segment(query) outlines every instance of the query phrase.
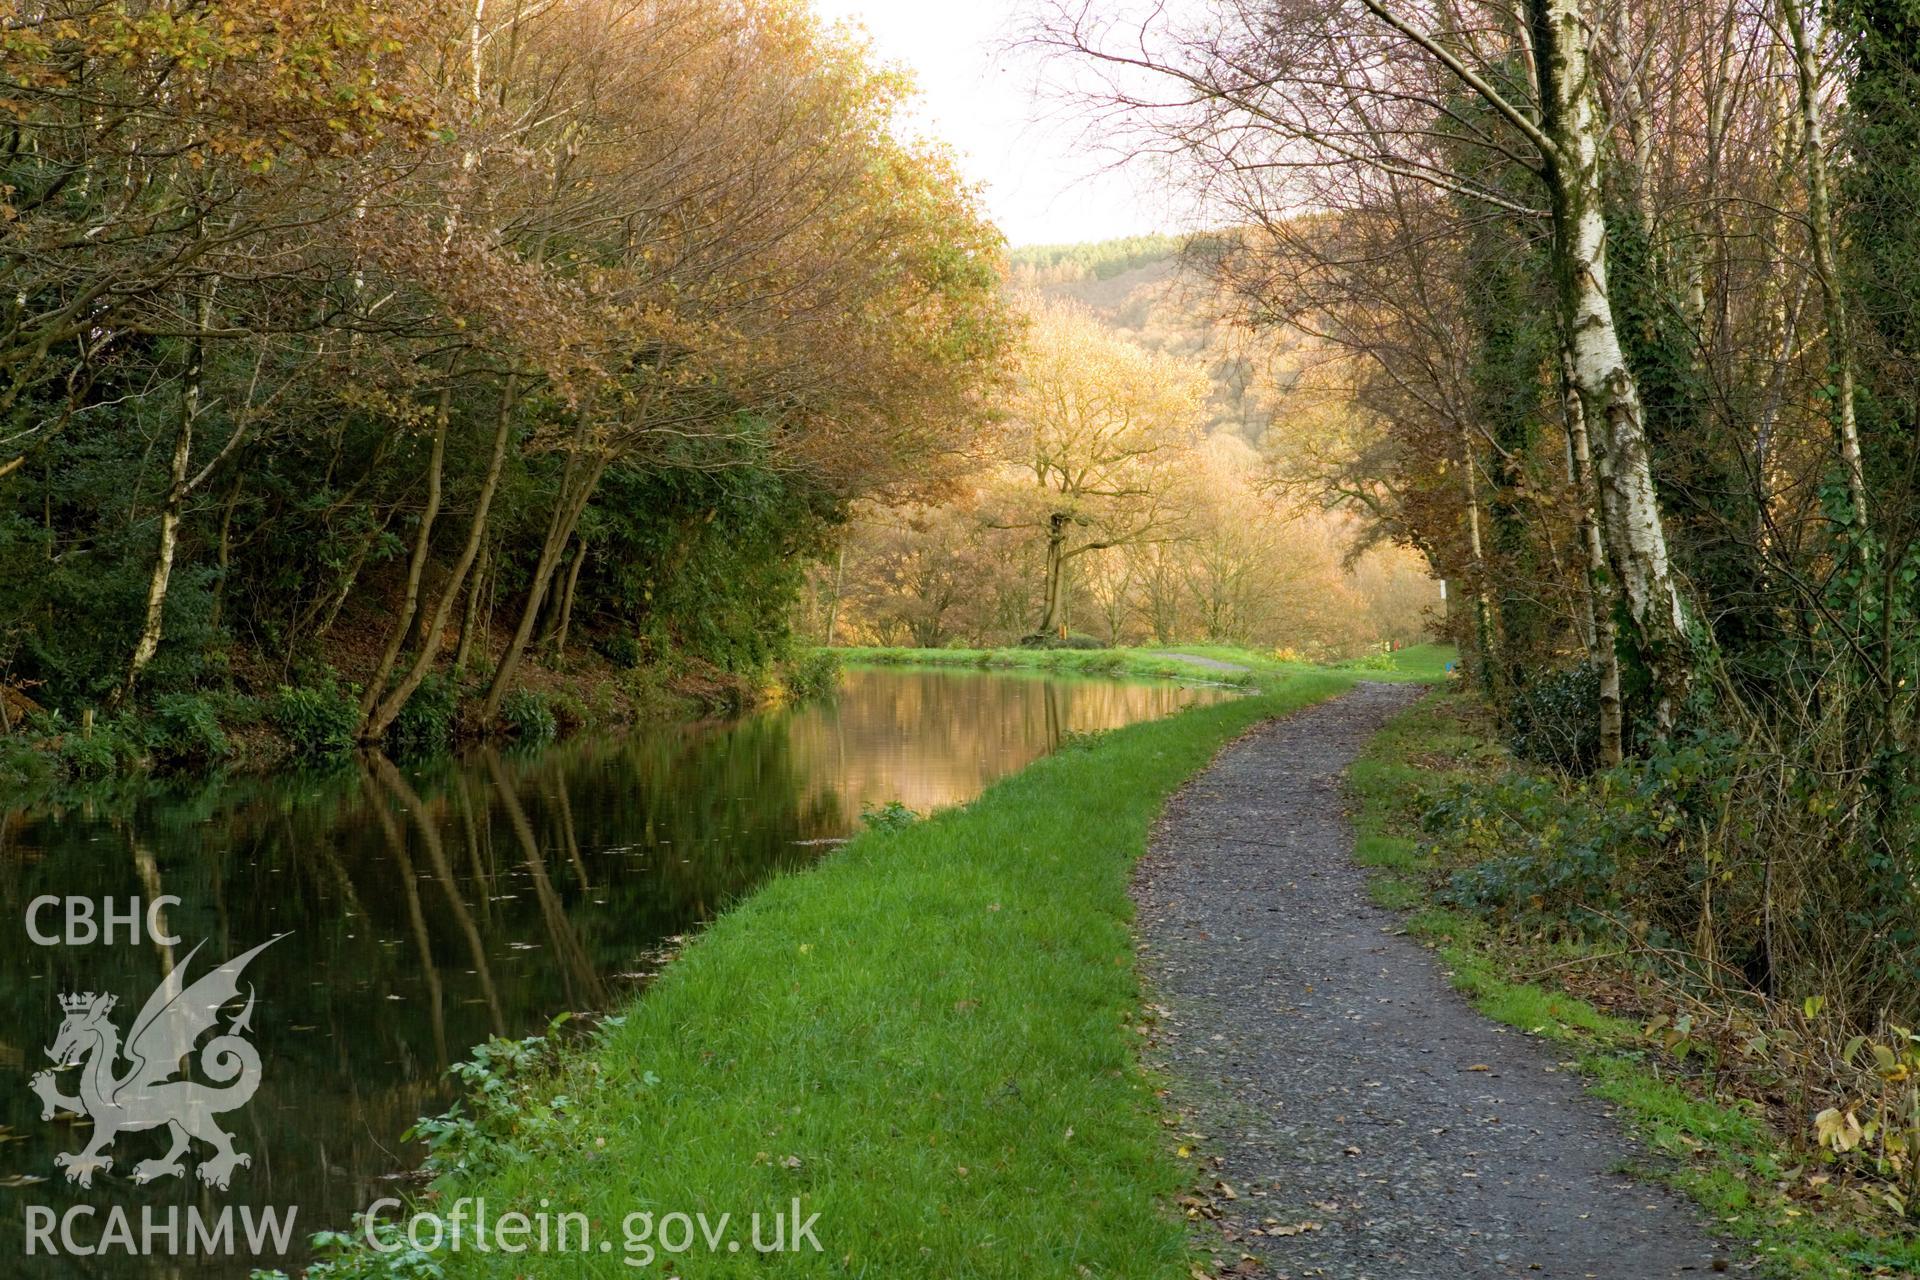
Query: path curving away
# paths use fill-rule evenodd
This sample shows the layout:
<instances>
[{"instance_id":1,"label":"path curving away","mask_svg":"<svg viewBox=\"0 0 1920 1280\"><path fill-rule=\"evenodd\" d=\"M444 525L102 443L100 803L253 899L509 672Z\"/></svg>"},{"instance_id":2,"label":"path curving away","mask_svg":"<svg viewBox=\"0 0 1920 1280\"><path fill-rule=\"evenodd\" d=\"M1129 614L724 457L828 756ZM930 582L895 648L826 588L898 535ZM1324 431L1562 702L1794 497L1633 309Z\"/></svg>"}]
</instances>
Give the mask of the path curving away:
<instances>
[{"instance_id":1,"label":"path curving away","mask_svg":"<svg viewBox=\"0 0 1920 1280\"><path fill-rule=\"evenodd\" d=\"M1403 935L1398 916L1370 904L1345 813L1342 773L1386 720L1420 696L1418 687L1363 684L1349 694L1255 729L1171 801L1135 883L1144 967L1165 1014L1158 1050L1173 1081L1173 1100L1225 1165L1205 1177L1223 1179L1239 1198L1217 1198L1230 1248L1260 1258L1265 1277L1382 1280L1500 1277L1642 1280L1710 1273L1728 1265L1692 1209L1671 1193L1617 1171L1645 1157L1547 1042L1483 1019L1449 986L1433 955Z\"/></svg>"}]
</instances>

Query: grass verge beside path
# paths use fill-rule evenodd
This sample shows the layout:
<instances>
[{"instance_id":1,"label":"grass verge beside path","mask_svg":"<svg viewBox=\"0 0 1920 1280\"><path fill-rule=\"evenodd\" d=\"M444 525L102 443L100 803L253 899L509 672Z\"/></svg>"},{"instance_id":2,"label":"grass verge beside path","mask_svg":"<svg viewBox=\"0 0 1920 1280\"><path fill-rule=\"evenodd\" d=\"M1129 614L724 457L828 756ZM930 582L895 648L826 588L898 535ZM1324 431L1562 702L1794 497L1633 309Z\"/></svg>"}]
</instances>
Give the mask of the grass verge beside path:
<instances>
[{"instance_id":1,"label":"grass verge beside path","mask_svg":"<svg viewBox=\"0 0 1920 1280\"><path fill-rule=\"evenodd\" d=\"M831 650L849 664L937 666L989 669L1030 669L1068 674L1197 680L1257 687L1272 680L1340 671L1373 681L1439 680L1456 655L1452 646L1428 644L1329 667L1277 658L1270 652L1220 645L1189 645L1085 650L1008 647L989 649L878 647L850 647ZM1213 671L1168 655L1184 653L1244 666L1245 672Z\"/></svg>"},{"instance_id":2,"label":"grass verge beside path","mask_svg":"<svg viewBox=\"0 0 1920 1280\"><path fill-rule=\"evenodd\" d=\"M1642 1035L1638 1024L1610 1014L1555 984L1533 980L1553 973L1605 974L1609 957L1564 944L1553 946L1497 933L1479 918L1438 903L1436 876L1418 841L1425 791L1452 780L1471 778L1504 761L1504 753L1476 723L1459 693L1429 697L1387 725L1349 774L1357 804L1357 858L1376 870L1370 889L1380 905L1409 912L1407 931L1436 950L1452 981L1485 1015L1548 1040L1587 1077L1590 1091L1613 1105L1648 1149L1669 1158L1640 1172L1667 1182L1696 1200L1719 1231L1750 1246L1766 1275L1828 1279L1920 1275L1920 1242L1884 1217L1859 1213L1836 1197L1823 1199L1824 1178L1750 1107L1715 1099L1698 1067L1677 1061Z\"/></svg>"},{"instance_id":3,"label":"grass verge beside path","mask_svg":"<svg viewBox=\"0 0 1920 1280\"><path fill-rule=\"evenodd\" d=\"M488 1214L583 1212L595 1232L587 1255L440 1255L447 1276L763 1276L1183 1278L1192 1259L1185 1223L1169 1208L1184 1174L1161 1124L1153 1083L1138 1064L1143 1002L1130 931L1129 875L1167 796L1254 723L1348 690L1352 676L1322 671L1293 675L1263 692L1071 744L995 785L972 803L899 828L868 830L813 870L774 881L716 920L645 995L527 1091L505 1132L463 1137L440 1158L475 1162L442 1178L433 1197L443 1215L459 1197L485 1197ZM622 1223L633 1213L728 1215L737 1252L703 1243L642 1270L627 1265ZM785 1212L796 1199L822 1250L761 1257L749 1242L749 1215ZM362 1270L366 1255L340 1263L339 1275L395 1274Z\"/></svg>"}]
</instances>

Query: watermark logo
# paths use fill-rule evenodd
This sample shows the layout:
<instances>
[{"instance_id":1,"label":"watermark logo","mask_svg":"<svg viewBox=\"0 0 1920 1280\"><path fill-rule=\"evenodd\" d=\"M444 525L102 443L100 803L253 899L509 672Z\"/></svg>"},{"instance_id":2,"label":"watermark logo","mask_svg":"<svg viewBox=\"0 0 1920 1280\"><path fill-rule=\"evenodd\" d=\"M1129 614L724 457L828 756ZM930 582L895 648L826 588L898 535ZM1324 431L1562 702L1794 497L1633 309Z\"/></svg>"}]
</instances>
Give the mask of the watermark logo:
<instances>
[{"instance_id":1,"label":"watermark logo","mask_svg":"<svg viewBox=\"0 0 1920 1280\"><path fill-rule=\"evenodd\" d=\"M285 935L281 934L189 983L187 978L198 944L149 997L123 1038L112 1016L117 998L93 993L62 995L63 1022L48 1055L58 1069L79 1067L76 1096L61 1094L54 1070L39 1071L29 1083L43 1103L42 1118L50 1120L61 1110L85 1116L91 1123L91 1140L79 1151L56 1155L55 1162L69 1181L90 1189L94 1173L110 1171L118 1135L166 1127L172 1143L164 1156L139 1162L132 1172L136 1183L183 1175L195 1141L213 1150L199 1159L196 1174L208 1187L226 1191L236 1170L252 1163L214 1118L247 1105L259 1087L262 1072L259 1054L247 1038L256 999L249 984L243 1009L220 1031L220 1011L240 997L240 977L250 962ZM198 1052L199 1080L179 1079L185 1061L209 1032L218 1032Z\"/></svg>"}]
</instances>

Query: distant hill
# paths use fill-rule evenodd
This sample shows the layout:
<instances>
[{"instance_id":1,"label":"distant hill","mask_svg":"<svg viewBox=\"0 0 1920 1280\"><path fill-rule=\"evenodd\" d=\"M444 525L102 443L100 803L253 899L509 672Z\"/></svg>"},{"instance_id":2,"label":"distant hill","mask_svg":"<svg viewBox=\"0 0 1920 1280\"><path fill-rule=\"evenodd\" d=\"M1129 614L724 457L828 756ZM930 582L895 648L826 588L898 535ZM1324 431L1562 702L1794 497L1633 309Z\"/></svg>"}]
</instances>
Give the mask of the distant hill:
<instances>
[{"instance_id":1,"label":"distant hill","mask_svg":"<svg viewBox=\"0 0 1920 1280\"><path fill-rule=\"evenodd\" d=\"M1207 426L1209 433L1229 432L1256 446L1273 423L1276 409L1296 376L1297 339L1290 335L1252 334L1226 319L1227 308L1211 282L1191 264L1184 239L1167 236L1141 236L1081 244L1030 246L1009 252L1010 281L1016 289L1030 290L1051 299L1075 301L1094 311L1125 337L1145 348L1204 363L1214 387Z\"/></svg>"},{"instance_id":2,"label":"distant hill","mask_svg":"<svg viewBox=\"0 0 1920 1280\"><path fill-rule=\"evenodd\" d=\"M1016 273L1024 270L1037 279L1106 280L1144 266L1176 258L1184 242L1181 238L1161 235L1147 235L1084 243L1030 246L1012 250L1009 256Z\"/></svg>"}]
</instances>

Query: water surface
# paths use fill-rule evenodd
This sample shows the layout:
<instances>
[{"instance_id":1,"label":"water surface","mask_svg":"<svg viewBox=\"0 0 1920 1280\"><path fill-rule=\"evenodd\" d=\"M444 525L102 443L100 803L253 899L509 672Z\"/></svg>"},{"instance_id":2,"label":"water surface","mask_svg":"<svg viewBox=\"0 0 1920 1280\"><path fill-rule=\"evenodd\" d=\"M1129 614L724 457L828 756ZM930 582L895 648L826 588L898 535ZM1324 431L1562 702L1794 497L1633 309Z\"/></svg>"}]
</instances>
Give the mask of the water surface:
<instances>
[{"instance_id":1,"label":"water surface","mask_svg":"<svg viewBox=\"0 0 1920 1280\"><path fill-rule=\"evenodd\" d=\"M1057 745L1064 734L1113 728L1230 694L1187 686L945 671L851 670L835 700L721 723L668 726L520 754L482 750L460 760L405 767L376 757L327 773L152 787L0 817L0 1196L0 1275L121 1277L244 1276L253 1261L211 1266L205 1259L24 1259L26 1205L124 1207L254 1205L297 1206L299 1241L389 1194L422 1153L400 1136L415 1117L443 1110L452 1097L446 1070L489 1036L536 1034L558 1013L604 1009L658 970L662 949L775 871L804 867L858 827L863 808L897 802L922 811L963 801ZM191 1174L139 1188L129 1178L135 1162L163 1153L164 1133L123 1134L91 1192L67 1184L52 1159L85 1143L85 1127L43 1120L27 1078L47 1065L64 992L112 992L123 1033L154 987L200 942L193 975L282 933L244 975L258 995L250 1037L265 1064L258 1094L219 1122L254 1159L225 1194L205 1189ZM25 932L25 905L41 894L118 900L178 897L165 925L182 943L38 947Z\"/></svg>"}]
</instances>

